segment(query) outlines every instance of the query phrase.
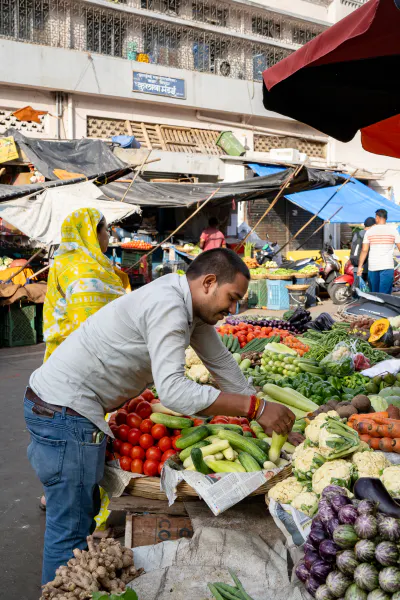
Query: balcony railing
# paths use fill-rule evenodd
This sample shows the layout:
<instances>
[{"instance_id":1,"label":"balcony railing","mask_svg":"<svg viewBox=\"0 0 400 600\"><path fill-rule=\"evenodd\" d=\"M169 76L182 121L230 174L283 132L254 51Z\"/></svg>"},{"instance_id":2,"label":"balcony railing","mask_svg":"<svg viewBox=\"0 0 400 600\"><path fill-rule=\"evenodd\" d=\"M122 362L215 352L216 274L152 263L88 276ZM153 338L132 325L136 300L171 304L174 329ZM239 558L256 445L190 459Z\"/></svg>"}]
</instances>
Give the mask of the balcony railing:
<instances>
[{"instance_id":1,"label":"balcony railing","mask_svg":"<svg viewBox=\"0 0 400 600\"><path fill-rule=\"evenodd\" d=\"M116 10L112 8L101 8L83 0L0 0L0 36L19 41L84 51L163 65L240 79L260 80L262 71L289 55L292 51L276 41L290 43L295 47L312 39L319 31L310 24L277 18L267 11L261 12L222 3L212 3L207 0L195 0L191 2L176 0L122 0L115 4L156 11L164 10L167 15L176 10L182 18L221 28L222 32L215 32L215 28L175 24L172 20L155 18L140 12ZM237 35L229 35L230 31L247 33L252 39Z\"/></svg>"}]
</instances>

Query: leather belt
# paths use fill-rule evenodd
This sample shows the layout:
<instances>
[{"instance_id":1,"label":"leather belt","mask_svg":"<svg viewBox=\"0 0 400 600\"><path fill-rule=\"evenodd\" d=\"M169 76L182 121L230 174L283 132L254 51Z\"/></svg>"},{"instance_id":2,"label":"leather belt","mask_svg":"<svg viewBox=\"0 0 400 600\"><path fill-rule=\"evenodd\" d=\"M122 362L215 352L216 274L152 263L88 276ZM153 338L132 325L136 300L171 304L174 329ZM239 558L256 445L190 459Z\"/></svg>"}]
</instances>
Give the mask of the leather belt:
<instances>
[{"instance_id":1,"label":"leather belt","mask_svg":"<svg viewBox=\"0 0 400 600\"><path fill-rule=\"evenodd\" d=\"M28 386L26 390L25 396L28 400L34 403L39 406L41 406L48 410L61 413L64 407L57 405L53 405L43 401L42 399L38 397L36 393ZM66 414L71 416L75 416L82 417L82 415L70 408L66 407Z\"/></svg>"}]
</instances>

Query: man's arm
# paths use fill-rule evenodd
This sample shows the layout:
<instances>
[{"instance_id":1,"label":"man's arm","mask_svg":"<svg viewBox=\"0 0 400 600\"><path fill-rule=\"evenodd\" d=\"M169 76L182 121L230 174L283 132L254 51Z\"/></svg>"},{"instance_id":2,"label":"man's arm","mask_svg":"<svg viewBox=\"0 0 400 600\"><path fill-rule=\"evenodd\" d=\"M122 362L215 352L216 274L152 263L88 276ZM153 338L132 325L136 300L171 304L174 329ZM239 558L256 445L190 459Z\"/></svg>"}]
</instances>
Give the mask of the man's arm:
<instances>
[{"instance_id":1,"label":"man's arm","mask_svg":"<svg viewBox=\"0 0 400 600\"><path fill-rule=\"evenodd\" d=\"M363 266L366 259L368 255L369 249L369 243L363 243L358 266L357 273L358 276L362 276L363 272Z\"/></svg>"}]
</instances>

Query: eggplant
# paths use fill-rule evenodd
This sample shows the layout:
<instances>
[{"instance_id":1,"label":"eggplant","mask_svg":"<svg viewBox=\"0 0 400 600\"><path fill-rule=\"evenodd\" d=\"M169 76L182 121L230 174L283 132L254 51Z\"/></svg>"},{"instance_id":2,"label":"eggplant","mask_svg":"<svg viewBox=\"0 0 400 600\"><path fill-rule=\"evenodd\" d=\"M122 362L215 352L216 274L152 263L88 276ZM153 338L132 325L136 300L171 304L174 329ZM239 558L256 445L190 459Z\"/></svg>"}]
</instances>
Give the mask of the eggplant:
<instances>
[{"instance_id":1,"label":"eggplant","mask_svg":"<svg viewBox=\"0 0 400 600\"><path fill-rule=\"evenodd\" d=\"M339 571L332 571L328 576L326 580L326 584L329 590L335 598L339 598L344 595L347 589L351 584L352 580L341 572Z\"/></svg>"},{"instance_id":2,"label":"eggplant","mask_svg":"<svg viewBox=\"0 0 400 600\"><path fill-rule=\"evenodd\" d=\"M357 559L361 562L371 562L374 560L375 556L376 545L373 541L364 539L357 542L354 548L354 551Z\"/></svg>"},{"instance_id":3,"label":"eggplant","mask_svg":"<svg viewBox=\"0 0 400 600\"><path fill-rule=\"evenodd\" d=\"M346 489L342 487L337 485L331 484L324 488L322 492L322 498L326 498L330 501L331 500L333 496L340 494L341 495L347 495L347 491Z\"/></svg>"},{"instance_id":4,"label":"eggplant","mask_svg":"<svg viewBox=\"0 0 400 600\"><path fill-rule=\"evenodd\" d=\"M320 543L324 540L327 536L324 530L321 528L316 528L311 530L308 538L314 546L316 548L318 548Z\"/></svg>"},{"instance_id":5,"label":"eggplant","mask_svg":"<svg viewBox=\"0 0 400 600\"><path fill-rule=\"evenodd\" d=\"M335 561L337 553L339 551L339 547L331 540L328 539L321 542L319 546L319 553L322 559L326 561Z\"/></svg>"},{"instance_id":6,"label":"eggplant","mask_svg":"<svg viewBox=\"0 0 400 600\"><path fill-rule=\"evenodd\" d=\"M331 538L332 536L333 538L333 533L336 528L340 525L339 519L335 517L330 521L329 522L326 527L327 531Z\"/></svg>"},{"instance_id":7,"label":"eggplant","mask_svg":"<svg viewBox=\"0 0 400 600\"><path fill-rule=\"evenodd\" d=\"M378 576L379 574L377 569L373 565L365 563L361 563L356 569L354 573L354 580L358 587L366 591L370 592L377 588L379 584Z\"/></svg>"},{"instance_id":8,"label":"eggplant","mask_svg":"<svg viewBox=\"0 0 400 600\"><path fill-rule=\"evenodd\" d=\"M353 526L347 524L343 524L338 526L335 530L333 534L333 539L339 547L344 549L349 548L353 548L357 541L358 541L358 537Z\"/></svg>"},{"instance_id":9,"label":"eggplant","mask_svg":"<svg viewBox=\"0 0 400 600\"><path fill-rule=\"evenodd\" d=\"M313 551L308 551L304 556L304 562L307 569L310 570L313 563L314 562L319 558L318 552L314 549Z\"/></svg>"},{"instance_id":10,"label":"eggplant","mask_svg":"<svg viewBox=\"0 0 400 600\"><path fill-rule=\"evenodd\" d=\"M333 600L334 596L331 593L326 585L327 584L320 585L316 592L315 595L316 600Z\"/></svg>"},{"instance_id":11,"label":"eggplant","mask_svg":"<svg viewBox=\"0 0 400 600\"><path fill-rule=\"evenodd\" d=\"M374 539L378 532L378 524L376 519L373 515L369 514L361 514L357 519L354 524L354 529L359 538L364 539Z\"/></svg>"},{"instance_id":12,"label":"eggplant","mask_svg":"<svg viewBox=\"0 0 400 600\"><path fill-rule=\"evenodd\" d=\"M395 593L400 591L400 570L395 567L385 567L379 574L379 584L382 590L391 593Z\"/></svg>"},{"instance_id":13,"label":"eggplant","mask_svg":"<svg viewBox=\"0 0 400 600\"><path fill-rule=\"evenodd\" d=\"M310 575L311 575L320 581L320 583L325 583L327 577L332 569L332 565L322 559L318 559L314 561L310 570Z\"/></svg>"},{"instance_id":14,"label":"eggplant","mask_svg":"<svg viewBox=\"0 0 400 600\"><path fill-rule=\"evenodd\" d=\"M300 561L297 565L295 569L295 573L299 580L304 583L308 578L310 573L305 564L304 561Z\"/></svg>"},{"instance_id":15,"label":"eggplant","mask_svg":"<svg viewBox=\"0 0 400 600\"><path fill-rule=\"evenodd\" d=\"M339 509L338 515L338 519L340 523L345 524L349 524L353 525L356 521L358 517L358 513L356 508L351 504L346 504Z\"/></svg>"},{"instance_id":16,"label":"eggplant","mask_svg":"<svg viewBox=\"0 0 400 600\"><path fill-rule=\"evenodd\" d=\"M373 478L361 477L356 482L353 490L356 497L362 500L365 499L370 500L375 503L377 503L377 510L388 516L398 519L400 519L400 505L394 501L379 478Z\"/></svg>"},{"instance_id":17,"label":"eggplant","mask_svg":"<svg viewBox=\"0 0 400 600\"><path fill-rule=\"evenodd\" d=\"M310 575L306 581L305 586L308 592L314 597L320 585L320 583L317 579Z\"/></svg>"},{"instance_id":18,"label":"eggplant","mask_svg":"<svg viewBox=\"0 0 400 600\"><path fill-rule=\"evenodd\" d=\"M386 593L379 588L377 588L368 594L367 599L368 600L390 600L391 596ZM394 599L394 596L392 596L392 600Z\"/></svg>"},{"instance_id":19,"label":"eggplant","mask_svg":"<svg viewBox=\"0 0 400 600\"><path fill-rule=\"evenodd\" d=\"M345 600L367 600L367 593L360 588L354 583L348 587L345 594Z\"/></svg>"},{"instance_id":20,"label":"eggplant","mask_svg":"<svg viewBox=\"0 0 400 600\"><path fill-rule=\"evenodd\" d=\"M318 513L318 515L324 525L328 524L330 520L336 517L336 513L331 506L324 506L321 508L320 506Z\"/></svg>"},{"instance_id":21,"label":"eggplant","mask_svg":"<svg viewBox=\"0 0 400 600\"><path fill-rule=\"evenodd\" d=\"M348 496L342 494L338 494L334 496L333 496L331 500L331 505L333 509L337 512L339 512L341 508L351 503L351 501L348 497Z\"/></svg>"},{"instance_id":22,"label":"eggplant","mask_svg":"<svg viewBox=\"0 0 400 600\"><path fill-rule=\"evenodd\" d=\"M399 551L397 546L394 542L388 541L383 541L376 546L375 551L375 557L379 564L386 567L389 566L394 566L398 564L399 558Z\"/></svg>"},{"instance_id":23,"label":"eggplant","mask_svg":"<svg viewBox=\"0 0 400 600\"><path fill-rule=\"evenodd\" d=\"M384 540L393 541L398 541L400 538L400 526L398 522L395 518L388 516L382 516L379 520L378 525L378 529L379 533Z\"/></svg>"},{"instance_id":24,"label":"eggplant","mask_svg":"<svg viewBox=\"0 0 400 600\"><path fill-rule=\"evenodd\" d=\"M367 499L364 499L359 501L357 509L358 510L358 514L370 514L375 515L377 510L377 503Z\"/></svg>"},{"instance_id":25,"label":"eggplant","mask_svg":"<svg viewBox=\"0 0 400 600\"><path fill-rule=\"evenodd\" d=\"M304 553L305 553L311 550L314 551L315 551L315 547L310 543L312 542L306 541L303 546L303 549Z\"/></svg>"},{"instance_id":26,"label":"eggplant","mask_svg":"<svg viewBox=\"0 0 400 600\"><path fill-rule=\"evenodd\" d=\"M353 576L354 571L360 564L357 559L355 552L352 550L345 550L338 553L336 557L336 564L341 572L346 575Z\"/></svg>"}]
</instances>

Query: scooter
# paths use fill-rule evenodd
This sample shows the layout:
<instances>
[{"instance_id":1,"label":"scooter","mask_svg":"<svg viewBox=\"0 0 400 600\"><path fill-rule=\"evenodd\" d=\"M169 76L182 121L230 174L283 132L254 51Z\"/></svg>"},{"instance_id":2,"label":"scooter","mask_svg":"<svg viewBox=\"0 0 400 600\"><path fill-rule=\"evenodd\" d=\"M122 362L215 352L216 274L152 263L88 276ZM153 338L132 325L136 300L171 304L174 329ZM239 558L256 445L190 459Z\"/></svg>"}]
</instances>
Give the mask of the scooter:
<instances>
[{"instance_id":1,"label":"scooter","mask_svg":"<svg viewBox=\"0 0 400 600\"><path fill-rule=\"evenodd\" d=\"M392 318L400 315L400 297L387 294L362 292L357 287L355 291L358 297L357 300L347 306L344 312L349 315L356 315L369 316L375 319L380 318Z\"/></svg>"},{"instance_id":2,"label":"scooter","mask_svg":"<svg viewBox=\"0 0 400 600\"><path fill-rule=\"evenodd\" d=\"M332 247L328 246L326 250L320 252L322 261L322 265L320 265L319 270L319 276L317 276L316 281L320 289L328 292L329 285L339 276L341 267L340 262L337 256L335 255Z\"/></svg>"},{"instance_id":3,"label":"scooter","mask_svg":"<svg viewBox=\"0 0 400 600\"><path fill-rule=\"evenodd\" d=\"M345 304L349 302L353 299L355 293L357 281L355 277L355 269L350 260L345 263L344 274L332 281L328 288L328 293L334 304L339 305ZM393 287L395 288L400 285L400 263L397 263L394 271L394 282Z\"/></svg>"}]
</instances>

